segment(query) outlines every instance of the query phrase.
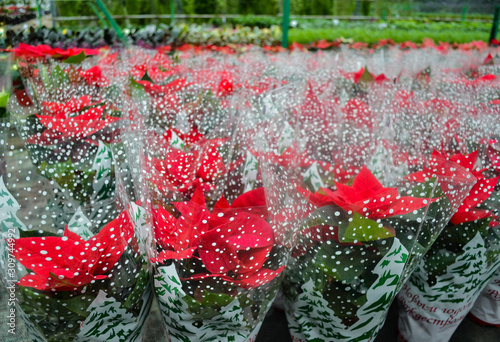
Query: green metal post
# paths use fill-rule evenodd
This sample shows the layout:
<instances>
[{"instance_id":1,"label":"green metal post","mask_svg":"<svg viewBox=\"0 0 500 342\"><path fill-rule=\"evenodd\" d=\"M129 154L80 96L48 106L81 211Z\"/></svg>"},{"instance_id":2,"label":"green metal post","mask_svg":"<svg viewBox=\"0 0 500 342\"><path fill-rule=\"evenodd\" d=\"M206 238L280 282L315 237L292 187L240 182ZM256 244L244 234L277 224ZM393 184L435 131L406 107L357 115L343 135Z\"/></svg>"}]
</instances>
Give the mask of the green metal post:
<instances>
[{"instance_id":1,"label":"green metal post","mask_svg":"<svg viewBox=\"0 0 500 342\"><path fill-rule=\"evenodd\" d=\"M175 0L171 0L170 2L171 18L171 26L175 21Z\"/></svg>"},{"instance_id":2,"label":"green metal post","mask_svg":"<svg viewBox=\"0 0 500 342\"><path fill-rule=\"evenodd\" d=\"M42 21L41 8L39 0L36 0L37 9L38 15L38 19L39 27L43 26L42 25Z\"/></svg>"},{"instance_id":3,"label":"green metal post","mask_svg":"<svg viewBox=\"0 0 500 342\"><path fill-rule=\"evenodd\" d=\"M121 40L127 46L128 42L125 36L116 22L112 17L110 13L107 8L102 1L103 0L95 0L97 7L101 10L113 29Z\"/></svg>"},{"instance_id":4,"label":"green metal post","mask_svg":"<svg viewBox=\"0 0 500 342\"><path fill-rule=\"evenodd\" d=\"M386 9L382 9L382 21L385 21L386 19Z\"/></svg>"},{"instance_id":5,"label":"green metal post","mask_svg":"<svg viewBox=\"0 0 500 342\"><path fill-rule=\"evenodd\" d=\"M498 31L500 19L500 6L499 6L495 8L494 17L489 41L490 45L495 38L496 40L496 36Z\"/></svg>"},{"instance_id":6,"label":"green metal post","mask_svg":"<svg viewBox=\"0 0 500 342\"><path fill-rule=\"evenodd\" d=\"M284 48L288 48L288 35L290 19L290 0L284 0L283 7L282 29L282 47Z\"/></svg>"},{"instance_id":7,"label":"green metal post","mask_svg":"<svg viewBox=\"0 0 500 342\"><path fill-rule=\"evenodd\" d=\"M56 15L55 2L56 1L52 0L50 2L50 7L51 15L52 19L57 16ZM56 23L53 19L52 21L52 27L54 28L56 27Z\"/></svg>"},{"instance_id":8,"label":"green metal post","mask_svg":"<svg viewBox=\"0 0 500 342\"><path fill-rule=\"evenodd\" d=\"M463 7L462 10L462 23L465 22L466 18L467 11L467 7Z\"/></svg>"},{"instance_id":9,"label":"green metal post","mask_svg":"<svg viewBox=\"0 0 500 342\"><path fill-rule=\"evenodd\" d=\"M89 3L92 9L96 15L100 23L105 27L109 27L108 23L106 21L102 16L98 9L95 5L95 4L91 2Z\"/></svg>"}]
</instances>

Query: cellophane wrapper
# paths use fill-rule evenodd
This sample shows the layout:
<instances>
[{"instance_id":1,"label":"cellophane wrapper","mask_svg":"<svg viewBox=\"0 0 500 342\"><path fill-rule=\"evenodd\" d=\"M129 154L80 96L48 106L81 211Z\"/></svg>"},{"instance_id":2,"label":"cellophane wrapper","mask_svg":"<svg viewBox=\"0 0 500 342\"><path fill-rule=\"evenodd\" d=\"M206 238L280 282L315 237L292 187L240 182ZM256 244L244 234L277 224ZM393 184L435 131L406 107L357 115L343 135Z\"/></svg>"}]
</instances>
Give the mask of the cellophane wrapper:
<instances>
[{"instance_id":1,"label":"cellophane wrapper","mask_svg":"<svg viewBox=\"0 0 500 342\"><path fill-rule=\"evenodd\" d=\"M498 177L490 170L472 172L478 180L466 198L427 254L422 260L399 295L400 311L399 330L404 339L410 341L423 341L425 336L429 337L438 334L450 339L453 333L472 307L474 303L493 275L500 263L499 224L495 221L499 206L498 197ZM475 166L477 151L467 155L458 154L454 156L462 160L462 165L467 163L467 157L471 163L470 169L480 170Z\"/></svg>"},{"instance_id":2,"label":"cellophane wrapper","mask_svg":"<svg viewBox=\"0 0 500 342\"><path fill-rule=\"evenodd\" d=\"M407 341L425 341L439 335L441 340L448 340L471 309L474 303L500 265L500 248L498 216L500 205L498 179L498 109L493 103L499 83L494 75L486 72L486 67L482 66L477 73L466 77L461 72L447 73L439 78L436 87L435 99L427 102L427 112L445 124L444 134L439 152L434 151L431 157L444 158L458 163L472 174L476 182L443 231L416 269L398 296L400 307L399 330L401 338ZM407 176L421 182L422 173Z\"/></svg>"},{"instance_id":3,"label":"cellophane wrapper","mask_svg":"<svg viewBox=\"0 0 500 342\"><path fill-rule=\"evenodd\" d=\"M419 184L406 178L410 167L416 170L425 166L423 161L410 166L396 156L412 153L407 146L397 144L394 122L390 104L397 89L389 82L379 84L365 72L366 78L354 84L336 75L332 76L335 82L320 84L308 82L305 99L298 113L298 121L303 133L299 145L301 184L297 185L309 204L283 282L284 302L291 335L297 341L331 340L340 341L369 341L374 339L383 324L391 303L411 272L442 230L474 183L474 177L457 164L444 162L435 168L436 177L429 177L425 183Z\"/></svg>"},{"instance_id":4,"label":"cellophane wrapper","mask_svg":"<svg viewBox=\"0 0 500 342\"><path fill-rule=\"evenodd\" d=\"M482 325L500 327L500 272L497 270L475 302L468 316L474 321Z\"/></svg>"},{"instance_id":5,"label":"cellophane wrapper","mask_svg":"<svg viewBox=\"0 0 500 342\"><path fill-rule=\"evenodd\" d=\"M29 336L36 341L136 341L141 339L143 326L151 305L153 296L149 269L140 237L140 225L131 203L119 192L125 192L127 177L120 181L115 174L116 165L127 165L121 140L118 122L121 118L121 112L105 94L106 90L71 73L90 69L89 64L73 65L44 60L31 64L30 72L38 71L47 80L40 80L36 75L23 80L31 91L10 97L9 108L16 124L19 135L12 132L8 140L7 171L2 177L1 205L3 233L7 239L2 241L2 261L7 267L2 279L15 290L15 316L18 323L23 322Z\"/></svg>"},{"instance_id":6,"label":"cellophane wrapper","mask_svg":"<svg viewBox=\"0 0 500 342\"><path fill-rule=\"evenodd\" d=\"M261 156L258 147L262 143L255 138L264 122L258 119L259 127L252 124L256 116L264 116L261 103L267 99L272 102L272 96L267 97L267 90L255 93L244 84L238 92L231 87L240 81L238 72L227 72L244 64L236 57L208 54L170 65L177 71L161 79L130 79L130 100L137 119L132 122L143 127L130 137L136 144L140 159L137 178L141 178L143 185L141 200L147 211L153 239L153 248L149 252L154 270L154 286L161 314L166 325L171 341L199 340L208 341L224 339L236 341L254 341L264 318L278 291L290 247L281 243L281 237L275 222L280 203L271 206L259 162ZM280 84L266 84L272 90Z\"/></svg>"}]
</instances>

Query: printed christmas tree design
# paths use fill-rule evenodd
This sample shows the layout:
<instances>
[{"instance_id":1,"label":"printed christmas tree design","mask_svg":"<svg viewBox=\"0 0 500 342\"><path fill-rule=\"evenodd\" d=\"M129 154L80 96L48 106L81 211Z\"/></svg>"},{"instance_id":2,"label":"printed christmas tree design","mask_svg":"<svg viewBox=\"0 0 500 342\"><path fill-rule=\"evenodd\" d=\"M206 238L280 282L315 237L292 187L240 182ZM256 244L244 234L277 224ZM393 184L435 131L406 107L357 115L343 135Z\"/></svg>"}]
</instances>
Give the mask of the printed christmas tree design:
<instances>
[{"instance_id":1,"label":"printed christmas tree design","mask_svg":"<svg viewBox=\"0 0 500 342\"><path fill-rule=\"evenodd\" d=\"M315 192L316 192L321 188L325 186L319 173L318 167L318 163L314 162L303 174L303 179L306 183L311 185L314 191Z\"/></svg>"},{"instance_id":2,"label":"printed christmas tree design","mask_svg":"<svg viewBox=\"0 0 500 342\"><path fill-rule=\"evenodd\" d=\"M90 313L84 322L78 336L79 340L84 342L101 341L105 340L121 342L128 341L131 334L136 327L137 322L133 315L120 306L122 305L111 297L107 297L106 293L101 290L96 298L87 309Z\"/></svg>"},{"instance_id":3,"label":"printed christmas tree design","mask_svg":"<svg viewBox=\"0 0 500 342\"><path fill-rule=\"evenodd\" d=\"M441 276L436 276L436 283L431 286L418 275L427 274L423 268L423 260L414 274L410 279L412 285L416 287L421 293L421 297L427 299L430 303L434 302L451 303L464 303L477 295L482 289L494 271L500 264L500 259L492 265L488 265L487 254L488 252L485 246L485 242L480 233L478 232L475 237L468 242L464 247L464 252L456 258L455 262L447 267L446 272Z\"/></svg>"},{"instance_id":4,"label":"printed christmas tree design","mask_svg":"<svg viewBox=\"0 0 500 342\"><path fill-rule=\"evenodd\" d=\"M201 305L183 291L181 281L173 264L169 266L159 267L156 274L154 284L156 293L158 297L159 305L162 316L168 328L169 334L172 342L182 341L183 342L190 342L194 339L201 342L215 341L219 341L222 337L228 341L240 342L244 342L248 340L250 336L257 336L259 326L252 328L247 319L240 303L237 299L232 299L228 304L213 312L210 318L202 317L200 313L195 314L191 311L198 309L202 310ZM228 298L218 299L223 302ZM211 299L217 301L216 297Z\"/></svg>"},{"instance_id":5,"label":"printed christmas tree design","mask_svg":"<svg viewBox=\"0 0 500 342\"><path fill-rule=\"evenodd\" d=\"M244 192L247 192L256 188L257 187L258 167L259 167L257 158L251 153L248 150L246 153L245 164L243 174Z\"/></svg>"},{"instance_id":6,"label":"printed christmas tree design","mask_svg":"<svg viewBox=\"0 0 500 342\"><path fill-rule=\"evenodd\" d=\"M190 341L189 336L197 336L199 330L194 326L187 326L182 322L188 322L193 319L188 313L188 306L186 302L181 299L186 296L181 286L181 281L173 264L165 267L159 267L155 276L154 285L158 300L160 310L163 318L168 328L169 334L172 342L180 341L185 342Z\"/></svg>"},{"instance_id":7,"label":"printed christmas tree design","mask_svg":"<svg viewBox=\"0 0 500 342\"><path fill-rule=\"evenodd\" d=\"M96 174L92 186L93 190L92 201L101 201L110 198L114 195L115 188L115 184L113 180L113 173L112 168L114 164L114 160L112 150L100 140L98 148L92 167L92 169Z\"/></svg>"},{"instance_id":8,"label":"printed christmas tree design","mask_svg":"<svg viewBox=\"0 0 500 342\"><path fill-rule=\"evenodd\" d=\"M12 279L12 274L7 273L8 266L7 268L11 246L7 243L8 239L19 238L19 230L25 231L26 228L22 221L18 220L17 213L20 208L21 208L19 204L6 188L2 177L0 177L0 237L1 241L0 246L0 267L3 279L10 281L17 281L22 275L26 274L25 268L19 264L16 265L17 270L16 271L17 279Z\"/></svg>"},{"instance_id":9,"label":"printed christmas tree design","mask_svg":"<svg viewBox=\"0 0 500 342\"><path fill-rule=\"evenodd\" d=\"M392 245L388 252L378 263L373 271L378 277L366 292L367 303L360 307L356 315L359 319L355 324L349 327L345 326L328 305L321 292L315 290L313 281L311 279L302 286L302 291L294 305L294 310L287 310L287 312L294 312L294 317L288 317L290 331L295 338L305 341L304 335L310 341L330 340L355 342L366 341L378 331L383 324L385 316L392 301L396 295L401 285L400 280L408 256L408 252L398 239L394 237ZM284 305L291 305L287 300Z\"/></svg>"}]
</instances>

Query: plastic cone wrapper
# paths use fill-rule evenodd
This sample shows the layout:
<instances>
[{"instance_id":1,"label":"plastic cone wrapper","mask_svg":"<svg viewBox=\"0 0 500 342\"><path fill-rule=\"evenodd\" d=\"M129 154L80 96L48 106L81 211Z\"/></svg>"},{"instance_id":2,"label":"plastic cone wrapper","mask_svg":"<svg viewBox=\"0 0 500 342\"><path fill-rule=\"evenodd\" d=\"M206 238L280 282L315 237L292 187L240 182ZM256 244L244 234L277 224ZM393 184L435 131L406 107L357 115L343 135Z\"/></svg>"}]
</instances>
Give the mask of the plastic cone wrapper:
<instances>
[{"instance_id":1,"label":"plastic cone wrapper","mask_svg":"<svg viewBox=\"0 0 500 342\"><path fill-rule=\"evenodd\" d=\"M113 160L113 151L121 144L119 127L123 112L117 106L119 90L102 72L94 59L88 58L78 62L70 63L49 59L40 61L20 69L26 88L25 92L10 98L9 110L21 138L38 172L50 181L51 191L48 192L54 212L58 211L64 216L67 208L71 212L71 207L92 207L96 215L104 215L107 210L107 202L114 199L116 185Z\"/></svg>"},{"instance_id":2,"label":"plastic cone wrapper","mask_svg":"<svg viewBox=\"0 0 500 342\"><path fill-rule=\"evenodd\" d=\"M413 269L439 234L475 182L474 177L457 164L444 162L436 166L436 176L428 179L426 183L418 184L403 177L408 174L408 165L395 158L400 149L391 142L392 127L385 127L386 113L368 105L376 81L370 77L344 106L335 106L335 101L325 101L309 86L298 119L303 130L300 191L310 204L283 280L284 302L291 335L298 341L328 340L363 341L373 340L383 324L391 303ZM411 168L424 167L422 163Z\"/></svg>"},{"instance_id":3,"label":"plastic cone wrapper","mask_svg":"<svg viewBox=\"0 0 500 342\"><path fill-rule=\"evenodd\" d=\"M7 116L6 108L9 97L11 92L12 84L12 55L8 53L0 53L0 118L3 118Z\"/></svg>"},{"instance_id":4,"label":"plastic cone wrapper","mask_svg":"<svg viewBox=\"0 0 500 342\"><path fill-rule=\"evenodd\" d=\"M60 90L50 94L32 96L26 93L11 97L9 108L16 122L19 135L10 128L7 143L10 152L6 155L7 172L2 175L0 212L2 216L2 263L7 267L1 278L15 294L16 304L12 308L16 323L25 328L29 337L36 341L136 341L141 339L143 326L153 299L149 269L137 228L139 224L132 213L131 202L125 201L115 174L115 163L127 164L122 148L118 126L109 127L120 119L121 112L102 97L94 98L99 91L88 94L64 94L65 87L60 84ZM53 75L54 70L48 65L47 74Z\"/></svg>"},{"instance_id":5,"label":"plastic cone wrapper","mask_svg":"<svg viewBox=\"0 0 500 342\"><path fill-rule=\"evenodd\" d=\"M408 341L422 341L437 334L444 339L449 339L462 320L466 317L474 302L493 275L500 261L498 254L498 165L498 109L491 100L495 98L493 89L499 88L497 78L482 66L483 75L476 73L466 75L459 72L449 73L439 81L439 95L423 103L424 112L436 118L443 128L439 133L434 127L430 126L428 139L423 150L434 148L442 152L432 152L432 157L444 158L458 163L469 170L477 180L470 192L414 273L399 295L400 307L399 329L402 338ZM408 176L423 182L422 173Z\"/></svg>"},{"instance_id":6,"label":"plastic cone wrapper","mask_svg":"<svg viewBox=\"0 0 500 342\"><path fill-rule=\"evenodd\" d=\"M446 340L450 338L457 327L471 309L474 303L500 264L500 246L498 236L498 228L497 215L499 207L497 186L498 176L492 169L490 163L481 163L477 150L469 154L456 154L450 157L434 152L434 158L447 158L458 163L469 170L477 180L467 197L463 201L441 234L422 260L398 296L400 307L399 330L403 339L409 341L422 341L438 334ZM424 172L407 176L420 181L427 177L425 169ZM480 168L486 164L487 168Z\"/></svg>"},{"instance_id":7,"label":"plastic cone wrapper","mask_svg":"<svg viewBox=\"0 0 500 342\"><path fill-rule=\"evenodd\" d=\"M6 145L7 134L7 123L10 127L10 122L7 110L7 104L11 93L12 83L12 55L8 53L2 53L0 56L0 138L1 142L0 147L0 155L4 156L7 144ZM0 174L5 174L6 168L5 161L4 157L1 157L0 158Z\"/></svg>"},{"instance_id":8,"label":"plastic cone wrapper","mask_svg":"<svg viewBox=\"0 0 500 342\"><path fill-rule=\"evenodd\" d=\"M473 321L482 325L493 326L500 326L500 299L498 294L500 293L500 274L498 269L477 299L468 316ZM500 170L500 149L497 143L491 142L487 149L487 154L497 170Z\"/></svg>"},{"instance_id":9,"label":"plastic cone wrapper","mask_svg":"<svg viewBox=\"0 0 500 342\"><path fill-rule=\"evenodd\" d=\"M420 51L406 47L360 50L354 45L330 52L312 54L299 47L280 53L244 48L245 53L215 53L198 48L182 48L173 55L133 47L119 51L20 46L14 50L26 90L12 97L8 105L20 136L8 137L16 147L5 153L11 171L4 174L6 228L16 227L7 238L41 244L49 238L55 254L70 241L78 242L65 256L83 246L86 258L67 266L47 249L38 249L35 264L20 251L2 248L3 264L9 266L9 255L15 259L15 271L4 270L3 279L15 274L22 312L37 339L64 336L74 340L110 339L135 340L150 304L149 274L153 273L155 290L171 341L227 339L250 342L255 336L283 278L285 302L292 335L298 340L374 340L392 300L416 265L420 260L436 239L456 257L465 242L453 240L453 227L465 225L467 231L479 233L488 252L486 262L493 271L498 189L489 193L498 174L498 59L481 52L457 51L426 41ZM108 302L117 315L92 316L93 308ZM435 267L428 285L444 274L459 275L461 270ZM470 189L479 186L480 201L465 197ZM60 302L70 311L55 318ZM106 333L93 326L91 322L111 327ZM474 158L479 169L463 166ZM457 258L437 258L441 266ZM475 279L475 292L487 282ZM437 237L452 215L444 235ZM468 220L470 214L489 214ZM106 247L121 253L106 253Z\"/></svg>"},{"instance_id":10,"label":"plastic cone wrapper","mask_svg":"<svg viewBox=\"0 0 500 342\"><path fill-rule=\"evenodd\" d=\"M254 341L263 320L275 297L279 287L289 248L280 243L280 237L273 218L277 209L269 205L256 147L260 145L255 136L263 124L262 120L252 125L253 116L264 115L257 105L266 94L254 94L251 88L243 96L229 88L227 78L219 82L218 91L214 93L211 82L204 78L196 85L190 80L206 73L213 75L214 69L205 69L216 62L199 60L188 65L189 69L160 82L152 80L130 81L130 97L135 104L141 104L133 110L139 119L133 121L133 125L142 125L140 139L134 139L138 145L139 171L144 186L141 201L147 209L154 247L149 253L154 271L154 286L161 313L172 342L193 339L203 341L224 338L236 341ZM170 114L155 109L157 99L168 101L173 98L177 99ZM165 96L156 97L149 89L181 83Z\"/></svg>"},{"instance_id":11,"label":"plastic cone wrapper","mask_svg":"<svg viewBox=\"0 0 500 342\"><path fill-rule=\"evenodd\" d=\"M114 338L124 342L140 340L143 325L149 311L153 295L150 285L148 268L145 257L141 252L135 230L136 224L129 214L125 205L116 199L107 205L114 214L91 216L92 210L86 207L74 207L71 217L67 219L53 211L46 194L50 191L49 181L36 173L36 169L30 162L26 149L18 146L7 159L8 175L1 183L2 190L1 213L4 226L2 244L2 263L5 267L1 277L15 297L16 305L11 307L11 312L15 317L15 329L25 329L29 337L36 341L107 341ZM10 146L21 143L19 137L15 136L8 141Z\"/></svg>"},{"instance_id":12,"label":"plastic cone wrapper","mask_svg":"<svg viewBox=\"0 0 500 342\"><path fill-rule=\"evenodd\" d=\"M500 272L497 270L477 299L469 313L468 317L473 321L481 325L500 327Z\"/></svg>"}]
</instances>

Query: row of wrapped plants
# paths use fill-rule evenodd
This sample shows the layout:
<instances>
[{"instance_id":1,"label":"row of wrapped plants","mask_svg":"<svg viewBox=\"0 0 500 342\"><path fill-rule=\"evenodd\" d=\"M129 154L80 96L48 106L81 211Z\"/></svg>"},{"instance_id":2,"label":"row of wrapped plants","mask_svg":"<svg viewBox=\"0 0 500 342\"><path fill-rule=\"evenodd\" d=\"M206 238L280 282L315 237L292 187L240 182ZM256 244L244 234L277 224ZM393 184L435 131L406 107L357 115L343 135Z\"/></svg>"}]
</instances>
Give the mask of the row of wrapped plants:
<instances>
[{"instance_id":1,"label":"row of wrapped plants","mask_svg":"<svg viewBox=\"0 0 500 342\"><path fill-rule=\"evenodd\" d=\"M215 28L203 25L179 23L171 26L163 25L151 25L141 28L127 28L122 31L127 43L152 48L168 44L176 46L184 44L209 44L221 46L233 44L280 45L282 34L280 26L272 26L268 28L261 28L245 26ZM28 29L19 31L9 30L5 31L5 38L0 42L0 46L9 47L17 46L20 42L34 45L43 44L61 48L83 47L88 48L96 48L106 46L122 46L124 42L115 31L109 28L97 28L92 27L77 29L61 29L41 27L37 28L32 27Z\"/></svg>"},{"instance_id":2,"label":"row of wrapped plants","mask_svg":"<svg viewBox=\"0 0 500 342\"><path fill-rule=\"evenodd\" d=\"M0 6L0 22L3 26L10 25L17 25L36 18L35 9L28 6Z\"/></svg>"},{"instance_id":3,"label":"row of wrapped plants","mask_svg":"<svg viewBox=\"0 0 500 342\"><path fill-rule=\"evenodd\" d=\"M152 301L156 298L170 341L254 341L265 316L279 294L277 305L284 309L294 341L369 341L375 339L395 298L400 302L399 327L401 338L408 341L448 340L481 295L473 313L477 320L498 324L487 317L500 317L492 278L500 265L500 185L500 70L496 49L409 49L391 46L375 50L343 49L312 54L306 50L276 51L254 48L241 52L224 53L192 48L170 53L133 47L119 50L59 49L23 45L14 50L24 86L9 99L10 119L4 119L2 145L6 168L0 181L1 253L2 278L12 299L12 330L22 320L34 341L135 341L141 338Z\"/></svg>"},{"instance_id":4,"label":"row of wrapped plants","mask_svg":"<svg viewBox=\"0 0 500 342\"><path fill-rule=\"evenodd\" d=\"M216 46L217 47L238 46L251 44L259 46L276 47L280 45L282 37L282 29L278 26L272 26L268 28L261 28L245 26L225 27L216 28L204 25L180 23L171 26L163 25L152 25L141 28L127 28L123 30L127 44L137 45L148 48L156 48L167 45L177 48L186 44ZM22 31L7 30L0 38L0 48L16 47L21 43L26 43L32 45L47 45L52 47L65 49L78 47L83 48L99 48L109 46L123 46L124 42L115 31L109 28L97 28L91 27L76 29L67 28L61 29L41 27L37 28L32 27ZM326 36L338 38L313 42L316 38L313 34L311 39L301 38L300 33L296 33L297 43L292 34L291 39L295 47L299 46L311 50L337 50L343 47L353 47L359 49L388 47L399 46L406 49L437 46L442 49L479 49L487 46L486 42L479 40L459 44L452 41L435 42L431 39L422 39L422 43L416 43L410 40L404 41L399 37L398 43L389 38L378 41L372 39L368 42L358 42L347 35L343 38L341 33L335 36L332 32ZM320 32L318 37L325 36L325 32ZM305 40L308 44L299 44ZM493 42L498 45L498 40ZM469 38L471 40L480 38Z\"/></svg>"}]
</instances>

